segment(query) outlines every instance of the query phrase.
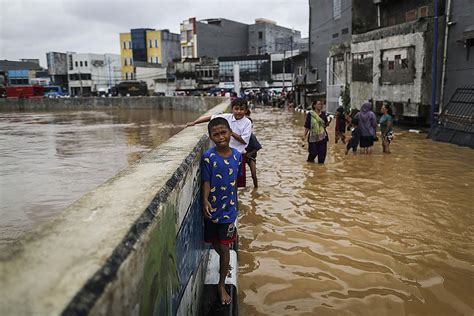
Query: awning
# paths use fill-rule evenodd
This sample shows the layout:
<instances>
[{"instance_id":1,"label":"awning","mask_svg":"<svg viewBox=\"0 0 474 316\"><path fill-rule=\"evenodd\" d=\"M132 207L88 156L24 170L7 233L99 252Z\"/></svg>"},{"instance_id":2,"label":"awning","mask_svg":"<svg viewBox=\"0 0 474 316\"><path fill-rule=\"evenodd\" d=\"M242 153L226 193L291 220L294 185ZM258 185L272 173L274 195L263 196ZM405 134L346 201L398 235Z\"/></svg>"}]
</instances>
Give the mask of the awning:
<instances>
[{"instance_id":1,"label":"awning","mask_svg":"<svg viewBox=\"0 0 474 316\"><path fill-rule=\"evenodd\" d=\"M474 25L472 25L468 27L463 31L461 38L457 41L464 42L468 40L474 39Z\"/></svg>"}]
</instances>

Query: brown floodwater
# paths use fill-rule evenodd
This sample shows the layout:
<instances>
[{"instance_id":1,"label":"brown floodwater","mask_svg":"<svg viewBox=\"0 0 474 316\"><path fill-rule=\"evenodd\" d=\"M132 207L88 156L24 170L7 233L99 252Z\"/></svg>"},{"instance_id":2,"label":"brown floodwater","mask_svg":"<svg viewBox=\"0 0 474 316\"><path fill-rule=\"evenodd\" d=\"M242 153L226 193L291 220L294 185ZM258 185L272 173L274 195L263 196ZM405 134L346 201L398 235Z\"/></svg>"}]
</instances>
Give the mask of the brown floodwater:
<instances>
[{"instance_id":1,"label":"brown floodwater","mask_svg":"<svg viewBox=\"0 0 474 316\"><path fill-rule=\"evenodd\" d=\"M240 193L239 246L239 283L240 315L474 315L474 214L473 210L474 150L428 140L425 135L397 129L390 155L382 154L380 142L376 142L373 155L344 155L344 144L334 144L334 121L330 128L330 142L326 164L321 165L306 163L307 150L301 147L304 114L259 108L252 114L255 132L264 148L258 153L257 164L260 188L254 190L248 178L249 186Z\"/></svg>"},{"instance_id":2,"label":"brown floodwater","mask_svg":"<svg viewBox=\"0 0 474 316\"><path fill-rule=\"evenodd\" d=\"M185 123L195 118L199 113L176 110L144 109L112 109L104 111L89 111L25 112L21 113L7 112L0 112L0 249L7 246L41 223L55 216L68 205L110 178L120 170L139 159L145 153L162 143L185 127Z\"/></svg>"}]
</instances>

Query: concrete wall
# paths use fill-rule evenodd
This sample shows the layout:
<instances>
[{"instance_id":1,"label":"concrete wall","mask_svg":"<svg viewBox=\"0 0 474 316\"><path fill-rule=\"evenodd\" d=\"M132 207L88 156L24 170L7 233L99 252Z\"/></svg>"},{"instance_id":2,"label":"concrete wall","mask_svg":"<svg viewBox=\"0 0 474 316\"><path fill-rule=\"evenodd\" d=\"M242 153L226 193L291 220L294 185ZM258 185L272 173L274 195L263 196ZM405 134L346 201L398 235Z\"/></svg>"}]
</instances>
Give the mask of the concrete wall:
<instances>
[{"instance_id":1,"label":"concrete wall","mask_svg":"<svg viewBox=\"0 0 474 316\"><path fill-rule=\"evenodd\" d=\"M442 103L447 104L457 88L463 87L474 83L474 46L465 46L461 39L465 30L469 27L474 27L473 17L474 15L474 6L471 0L457 0L451 2L451 21L456 22L449 27L446 74L445 79L445 89ZM441 75L440 68L437 74Z\"/></svg>"},{"instance_id":2,"label":"concrete wall","mask_svg":"<svg viewBox=\"0 0 474 316\"><path fill-rule=\"evenodd\" d=\"M240 56L248 54L248 25L230 20L222 19L220 25L207 24L202 22L196 22L197 38L197 57L215 57L215 58L223 56Z\"/></svg>"},{"instance_id":3,"label":"concrete wall","mask_svg":"<svg viewBox=\"0 0 474 316\"><path fill-rule=\"evenodd\" d=\"M293 48L295 50L301 40L301 32L270 23L261 22L250 25L248 29L248 54L253 55L279 53L281 53L285 50L291 50L291 37L293 37ZM262 39L259 38L259 31L262 35Z\"/></svg>"},{"instance_id":4,"label":"concrete wall","mask_svg":"<svg viewBox=\"0 0 474 316\"><path fill-rule=\"evenodd\" d=\"M139 162L124 170L68 207L58 218L43 226L6 252L0 253L0 315L7 315L133 315L196 315L199 309L200 289L203 283L206 249L202 241L202 220L199 202L199 165L201 153L209 146L205 123L184 130L150 153ZM218 113L226 109L229 104L227 100L211 110L208 114Z\"/></svg>"},{"instance_id":5,"label":"concrete wall","mask_svg":"<svg viewBox=\"0 0 474 316\"><path fill-rule=\"evenodd\" d=\"M179 34L172 33L167 30L163 30L161 33L161 45L162 67L167 67L168 63L172 62L173 60L181 57L180 38Z\"/></svg>"},{"instance_id":6,"label":"concrete wall","mask_svg":"<svg viewBox=\"0 0 474 316\"><path fill-rule=\"evenodd\" d=\"M353 42L351 46L351 51L353 56L358 54L371 53L373 56L372 70L373 82L363 81L353 81L351 84L351 103L353 107L359 108L364 101L372 98L375 101L388 101L392 102L403 103L403 108L397 111L404 116L417 117L420 115L420 105L426 106L428 102L430 76L425 76L430 70L431 59L428 57L431 55L429 49L427 53L428 44L425 39L425 35L428 28L427 24L414 22L399 26L392 27L353 36ZM382 81L383 57L384 51L410 47L414 47L414 78L411 83L403 84L389 83Z\"/></svg>"},{"instance_id":7,"label":"concrete wall","mask_svg":"<svg viewBox=\"0 0 474 316\"><path fill-rule=\"evenodd\" d=\"M309 0L310 10L310 61L311 67L316 69L317 78L321 80L319 92L325 92L327 83L327 59L329 56L329 50L331 45L347 42L349 43L351 38L352 10L352 0L341 0L341 18L333 19L333 0ZM347 30L347 34L343 34L343 30Z\"/></svg>"},{"instance_id":8,"label":"concrete wall","mask_svg":"<svg viewBox=\"0 0 474 316\"><path fill-rule=\"evenodd\" d=\"M224 101L226 98L216 97L122 97L114 97L112 98L79 98L57 99L44 98L38 99L34 98L28 99L9 98L5 99L0 99L0 111L5 110L15 111L24 110L89 110L99 108L115 107L122 108L169 108L193 110L204 112Z\"/></svg>"}]
</instances>

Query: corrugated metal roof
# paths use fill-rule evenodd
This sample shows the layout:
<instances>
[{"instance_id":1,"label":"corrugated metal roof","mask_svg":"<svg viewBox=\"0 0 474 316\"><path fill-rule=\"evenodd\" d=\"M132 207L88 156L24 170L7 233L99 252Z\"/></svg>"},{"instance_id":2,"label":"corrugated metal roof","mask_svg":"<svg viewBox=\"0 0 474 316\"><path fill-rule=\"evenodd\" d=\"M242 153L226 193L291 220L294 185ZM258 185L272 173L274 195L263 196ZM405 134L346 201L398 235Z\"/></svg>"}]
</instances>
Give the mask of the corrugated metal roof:
<instances>
[{"instance_id":1,"label":"corrugated metal roof","mask_svg":"<svg viewBox=\"0 0 474 316\"><path fill-rule=\"evenodd\" d=\"M0 71L17 70L43 70L43 68L39 65L35 63L29 62L14 61L6 60L0 60Z\"/></svg>"}]
</instances>

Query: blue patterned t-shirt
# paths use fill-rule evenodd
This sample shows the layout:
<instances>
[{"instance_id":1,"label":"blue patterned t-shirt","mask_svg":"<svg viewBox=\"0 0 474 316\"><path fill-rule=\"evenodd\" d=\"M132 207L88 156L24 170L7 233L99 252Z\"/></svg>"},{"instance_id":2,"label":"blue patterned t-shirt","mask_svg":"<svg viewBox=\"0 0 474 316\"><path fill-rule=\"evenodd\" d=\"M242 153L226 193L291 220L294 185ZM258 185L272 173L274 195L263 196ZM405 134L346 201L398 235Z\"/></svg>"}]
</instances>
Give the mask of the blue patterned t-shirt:
<instances>
[{"instance_id":1,"label":"blue patterned t-shirt","mask_svg":"<svg viewBox=\"0 0 474 316\"><path fill-rule=\"evenodd\" d=\"M230 223L236 220L237 214L237 178L241 161L241 154L235 149L231 147L232 153L229 157L221 157L217 152L215 147L206 150L201 159L201 178L202 182L210 182L210 191L208 199L212 207L211 211L212 221L215 223Z\"/></svg>"}]
</instances>

